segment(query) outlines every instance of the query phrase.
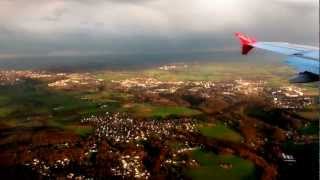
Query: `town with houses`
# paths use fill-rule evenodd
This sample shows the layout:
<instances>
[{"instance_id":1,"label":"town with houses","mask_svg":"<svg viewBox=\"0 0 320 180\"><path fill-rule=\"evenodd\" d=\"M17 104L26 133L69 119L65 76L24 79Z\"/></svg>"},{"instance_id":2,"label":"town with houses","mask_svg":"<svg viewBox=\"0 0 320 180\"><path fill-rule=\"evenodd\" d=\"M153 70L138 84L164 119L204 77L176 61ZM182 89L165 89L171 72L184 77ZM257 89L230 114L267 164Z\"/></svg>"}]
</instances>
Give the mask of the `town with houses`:
<instances>
[{"instance_id":1,"label":"town with houses","mask_svg":"<svg viewBox=\"0 0 320 180\"><path fill-rule=\"evenodd\" d=\"M195 93L203 97L209 98L213 96L225 96L236 97L241 94L249 96L256 96L263 95L267 97L272 100L273 104L277 107L287 109L299 109L303 108L312 104L314 100L313 98L304 94L304 90L302 88L293 86L287 86L278 88L271 88L267 87L267 83L264 81L259 81L243 80L241 79L229 82L196 81L184 82L183 81L171 82L172 81L165 82L152 78L135 78L131 79L126 79L121 81L117 81L113 80L112 83L119 84L122 89L127 90L134 89L138 88L143 91L147 93L167 93L171 94L175 93L178 89L186 89L190 92Z\"/></svg>"}]
</instances>

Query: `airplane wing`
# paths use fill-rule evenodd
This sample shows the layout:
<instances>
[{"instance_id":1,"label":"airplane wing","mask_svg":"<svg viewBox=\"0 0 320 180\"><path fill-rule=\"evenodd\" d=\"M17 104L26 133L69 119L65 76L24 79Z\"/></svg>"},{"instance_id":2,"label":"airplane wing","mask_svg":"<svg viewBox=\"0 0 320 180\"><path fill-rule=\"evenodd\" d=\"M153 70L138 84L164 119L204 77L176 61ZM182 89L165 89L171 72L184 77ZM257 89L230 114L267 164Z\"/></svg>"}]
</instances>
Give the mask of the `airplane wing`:
<instances>
[{"instance_id":1,"label":"airplane wing","mask_svg":"<svg viewBox=\"0 0 320 180\"><path fill-rule=\"evenodd\" d=\"M304 45L292 44L284 42L260 42L253 38L251 38L241 33L234 34L238 37L242 46L242 55L246 55L254 48L262 49L265 50L282 54L289 56L287 63L295 68L299 71L303 71L299 75L291 80L291 82L300 83L318 81L319 79L319 47L305 46Z\"/></svg>"}]
</instances>

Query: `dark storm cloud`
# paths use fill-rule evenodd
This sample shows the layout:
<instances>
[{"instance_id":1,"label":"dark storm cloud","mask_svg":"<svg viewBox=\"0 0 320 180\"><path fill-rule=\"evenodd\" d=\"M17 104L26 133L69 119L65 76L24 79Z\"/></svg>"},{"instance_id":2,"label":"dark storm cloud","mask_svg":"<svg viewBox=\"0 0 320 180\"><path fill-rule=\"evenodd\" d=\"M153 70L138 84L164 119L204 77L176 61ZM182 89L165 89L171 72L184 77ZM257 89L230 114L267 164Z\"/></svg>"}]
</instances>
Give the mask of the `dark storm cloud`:
<instances>
[{"instance_id":1,"label":"dark storm cloud","mask_svg":"<svg viewBox=\"0 0 320 180\"><path fill-rule=\"evenodd\" d=\"M311 0L273 0L269 1L259 0L227 0L223 1L201 0L188 1L182 0L83 0L47 0L43 1L37 0L13 0L0 2L0 54L25 55L68 55L112 53L171 52L182 52L228 50L237 48L237 43L233 36L234 31L242 31L264 40L277 41L287 41L314 45L318 44L319 29L318 2Z\"/></svg>"}]
</instances>

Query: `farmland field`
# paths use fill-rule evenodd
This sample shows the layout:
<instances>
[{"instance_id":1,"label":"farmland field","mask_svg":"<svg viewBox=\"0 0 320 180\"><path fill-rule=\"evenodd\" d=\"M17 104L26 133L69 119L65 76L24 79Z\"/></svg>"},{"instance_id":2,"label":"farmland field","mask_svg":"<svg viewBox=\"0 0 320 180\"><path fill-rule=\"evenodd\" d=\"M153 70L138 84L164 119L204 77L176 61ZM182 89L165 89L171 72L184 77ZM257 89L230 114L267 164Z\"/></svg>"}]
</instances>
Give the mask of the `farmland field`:
<instances>
[{"instance_id":1,"label":"farmland field","mask_svg":"<svg viewBox=\"0 0 320 180\"><path fill-rule=\"evenodd\" d=\"M203 135L209 138L211 138L228 141L236 142L240 142L242 139L241 135L235 131L227 127L221 123L217 123L215 124L200 124L198 127L198 128Z\"/></svg>"},{"instance_id":2,"label":"farmland field","mask_svg":"<svg viewBox=\"0 0 320 180\"><path fill-rule=\"evenodd\" d=\"M253 164L249 161L240 158L232 155L219 155L209 152L205 152L201 150L195 150L191 155L198 161L200 165L196 168L188 171L187 173L190 178L197 180L211 180L215 179L234 180L251 180L255 179L255 168ZM222 164L227 164L231 167L227 168L221 167Z\"/></svg>"}]
</instances>

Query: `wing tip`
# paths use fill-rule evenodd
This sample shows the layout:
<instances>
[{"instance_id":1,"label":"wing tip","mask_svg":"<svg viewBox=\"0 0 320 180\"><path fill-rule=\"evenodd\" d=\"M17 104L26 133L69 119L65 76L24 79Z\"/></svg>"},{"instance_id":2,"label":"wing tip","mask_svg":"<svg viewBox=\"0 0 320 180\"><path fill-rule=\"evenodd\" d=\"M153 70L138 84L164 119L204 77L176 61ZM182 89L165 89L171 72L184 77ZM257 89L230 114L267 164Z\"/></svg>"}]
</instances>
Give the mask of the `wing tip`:
<instances>
[{"instance_id":1,"label":"wing tip","mask_svg":"<svg viewBox=\"0 0 320 180\"><path fill-rule=\"evenodd\" d=\"M256 39L249 37L240 32L235 32L235 35L239 40L242 47L242 53L243 55L247 55L254 47L251 45L256 42L257 42Z\"/></svg>"}]
</instances>

